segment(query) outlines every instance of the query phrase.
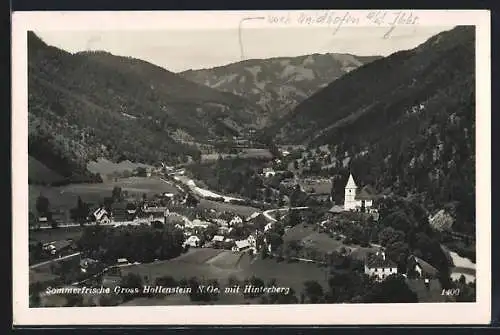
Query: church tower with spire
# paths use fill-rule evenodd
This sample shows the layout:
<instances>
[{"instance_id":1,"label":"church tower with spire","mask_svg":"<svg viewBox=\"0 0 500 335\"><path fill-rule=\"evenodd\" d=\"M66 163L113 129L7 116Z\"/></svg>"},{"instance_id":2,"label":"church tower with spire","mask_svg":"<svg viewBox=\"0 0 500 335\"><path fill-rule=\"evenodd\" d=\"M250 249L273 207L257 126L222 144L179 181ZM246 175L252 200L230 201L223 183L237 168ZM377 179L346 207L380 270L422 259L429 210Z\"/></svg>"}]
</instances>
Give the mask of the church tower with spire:
<instances>
[{"instance_id":1,"label":"church tower with spire","mask_svg":"<svg viewBox=\"0 0 500 335\"><path fill-rule=\"evenodd\" d=\"M353 178L352 174L350 174L349 177L348 181L345 187L344 206L344 210L348 210L355 209L357 205L358 205L356 200L355 199L357 190L357 186Z\"/></svg>"}]
</instances>

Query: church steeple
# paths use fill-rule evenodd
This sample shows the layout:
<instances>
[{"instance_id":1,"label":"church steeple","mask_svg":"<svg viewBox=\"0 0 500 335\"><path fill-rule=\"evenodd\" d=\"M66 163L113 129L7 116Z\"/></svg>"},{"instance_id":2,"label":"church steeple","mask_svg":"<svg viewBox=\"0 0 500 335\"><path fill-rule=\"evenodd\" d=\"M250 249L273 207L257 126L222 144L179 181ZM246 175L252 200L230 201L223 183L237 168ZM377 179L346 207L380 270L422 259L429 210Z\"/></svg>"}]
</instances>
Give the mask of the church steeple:
<instances>
[{"instance_id":1,"label":"church steeple","mask_svg":"<svg viewBox=\"0 0 500 335\"><path fill-rule=\"evenodd\" d=\"M352 175L350 173L348 181L345 187L344 204L344 209L347 210L354 209L357 205L355 198L356 196L357 186Z\"/></svg>"},{"instance_id":2,"label":"church steeple","mask_svg":"<svg viewBox=\"0 0 500 335\"><path fill-rule=\"evenodd\" d=\"M353 178L352 174L350 174L349 177L348 181L345 187L347 189L357 189L357 186Z\"/></svg>"}]
</instances>

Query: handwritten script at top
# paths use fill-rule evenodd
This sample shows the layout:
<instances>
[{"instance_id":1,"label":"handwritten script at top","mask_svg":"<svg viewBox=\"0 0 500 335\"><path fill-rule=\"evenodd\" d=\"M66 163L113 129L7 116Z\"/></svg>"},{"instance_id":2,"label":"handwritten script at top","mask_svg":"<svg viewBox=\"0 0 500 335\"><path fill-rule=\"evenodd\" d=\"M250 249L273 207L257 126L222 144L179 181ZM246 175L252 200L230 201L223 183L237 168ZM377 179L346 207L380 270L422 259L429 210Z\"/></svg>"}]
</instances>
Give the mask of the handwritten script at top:
<instances>
[{"instance_id":1,"label":"handwritten script at top","mask_svg":"<svg viewBox=\"0 0 500 335\"><path fill-rule=\"evenodd\" d=\"M290 12L282 14L271 14L266 17L268 24L285 25L325 26L334 27L333 34L337 33L338 30L344 26L388 26L389 28L382 38L389 38L394 29L399 26L409 26L419 24L419 17L411 11L389 11L381 10L362 13L356 12L337 12L329 10L324 11L302 12Z\"/></svg>"}]
</instances>

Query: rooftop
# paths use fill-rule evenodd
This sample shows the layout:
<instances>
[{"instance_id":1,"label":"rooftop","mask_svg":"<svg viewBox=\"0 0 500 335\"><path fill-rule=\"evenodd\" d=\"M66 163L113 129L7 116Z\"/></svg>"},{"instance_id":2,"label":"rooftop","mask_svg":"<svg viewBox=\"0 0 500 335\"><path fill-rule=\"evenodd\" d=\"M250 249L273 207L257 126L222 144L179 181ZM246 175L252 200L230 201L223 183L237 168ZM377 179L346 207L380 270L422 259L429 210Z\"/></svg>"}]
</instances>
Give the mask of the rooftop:
<instances>
[{"instance_id":1,"label":"rooftop","mask_svg":"<svg viewBox=\"0 0 500 335\"><path fill-rule=\"evenodd\" d=\"M397 267L396 263L386 258L383 253L375 253L367 255L366 263L365 263L368 268L392 268Z\"/></svg>"},{"instance_id":2,"label":"rooftop","mask_svg":"<svg viewBox=\"0 0 500 335\"><path fill-rule=\"evenodd\" d=\"M340 213L344 212L344 208L343 207L338 205L335 205L331 207L328 212L331 213L337 214Z\"/></svg>"}]
</instances>

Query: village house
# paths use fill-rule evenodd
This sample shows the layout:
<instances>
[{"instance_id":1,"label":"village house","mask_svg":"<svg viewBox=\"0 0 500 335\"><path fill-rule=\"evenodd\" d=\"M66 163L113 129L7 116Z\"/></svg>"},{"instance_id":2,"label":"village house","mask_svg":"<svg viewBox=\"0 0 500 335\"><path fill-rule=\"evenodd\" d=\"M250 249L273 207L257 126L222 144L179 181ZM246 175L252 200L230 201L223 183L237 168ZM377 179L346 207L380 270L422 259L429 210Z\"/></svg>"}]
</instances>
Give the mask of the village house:
<instances>
[{"instance_id":1,"label":"village house","mask_svg":"<svg viewBox=\"0 0 500 335\"><path fill-rule=\"evenodd\" d=\"M225 237L221 235L214 235L211 241L211 244L216 248L222 248L224 243Z\"/></svg>"},{"instance_id":2,"label":"village house","mask_svg":"<svg viewBox=\"0 0 500 335\"><path fill-rule=\"evenodd\" d=\"M108 213L104 208L100 207L96 209L95 209L89 217L89 221L94 222L101 224L109 224L111 221Z\"/></svg>"},{"instance_id":3,"label":"village house","mask_svg":"<svg viewBox=\"0 0 500 335\"><path fill-rule=\"evenodd\" d=\"M239 216L237 215L233 217L229 223L229 226L233 226L238 225L243 223L243 219Z\"/></svg>"},{"instance_id":4,"label":"village house","mask_svg":"<svg viewBox=\"0 0 500 335\"><path fill-rule=\"evenodd\" d=\"M369 276L374 277L378 280L381 281L391 275L398 273L397 265L392 261L388 259L383 251L378 252L374 253L368 255L365 261L365 273Z\"/></svg>"},{"instance_id":5,"label":"village house","mask_svg":"<svg viewBox=\"0 0 500 335\"><path fill-rule=\"evenodd\" d=\"M239 240L234 242L236 243L235 244L231 251L238 252L239 252L247 250L251 247L249 242L247 241L249 240Z\"/></svg>"},{"instance_id":6,"label":"village house","mask_svg":"<svg viewBox=\"0 0 500 335\"><path fill-rule=\"evenodd\" d=\"M80 266L81 272L85 272L84 273L90 272L96 268L99 263L99 261L89 258L84 258L80 260Z\"/></svg>"},{"instance_id":7,"label":"village house","mask_svg":"<svg viewBox=\"0 0 500 335\"><path fill-rule=\"evenodd\" d=\"M229 225L227 220L219 218L214 218L209 220L211 221L211 222L218 225L220 227L228 227L228 225Z\"/></svg>"},{"instance_id":8,"label":"village house","mask_svg":"<svg viewBox=\"0 0 500 335\"><path fill-rule=\"evenodd\" d=\"M337 205L333 205L328 211L326 215L328 220L332 220L338 215L344 212L344 207L342 206Z\"/></svg>"},{"instance_id":9,"label":"village house","mask_svg":"<svg viewBox=\"0 0 500 335\"><path fill-rule=\"evenodd\" d=\"M272 177L276 175L276 173L273 168L264 168L262 174L265 178L267 178Z\"/></svg>"},{"instance_id":10,"label":"village house","mask_svg":"<svg viewBox=\"0 0 500 335\"><path fill-rule=\"evenodd\" d=\"M199 220L201 219L193 219L191 223L191 227L206 228L210 225L210 222Z\"/></svg>"},{"instance_id":11,"label":"village house","mask_svg":"<svg viewBox=\"0 0 500 335\"><path fill-rule=\"evenodd\" d=\"M74 246L73 240L69 239L67 240L61 240L48 243L47 243L43 245L43 249L47 252L52 255L58 255L60 258L63 254L67 254L69 253L73 250Z\"/></svg>"},{"instance_id":12,"label":"village house","mask_svg":"<svg viewBox=\"0 0 500 335\"><path fill-rule=\"evenodd\" d=\"M415 276L421 279L427 280L434 279L438 278L438 270L434 267L428 263L421 259L413 255L409 255L407 263L407 275L412 277Z\"/></svg>"},{"instance_id":13,"label":"village house","mask_svg":"<svg viewBox=\"0 0 500 335\"><path fill-rule=\"evenodd\" d=\"M358 188L351 173L350 173L348 181L345 187L344 202L344 210L359 210L363 208L366 210L371 208L373 205L373 201L375 198L375 192L372 187L368 186L363 187L359 193Z\"/></svg>"},{"instance_id":14,"label":"village house","mask_svg":"<svg viewBox=\"0 0 500 335\"><path fill-rule=\"evenodd\" d=\"M227 227L221 226L219 227L218 228L217 233L218 235L227 236L229 234L229 230L230 228L226 226Z\"/></svg>"},{"instance_id":15,"label":"village house","mask_svg":"<svg viewBox=\"0 0 500 335\"><path fill-rule=\"evenodd\" d=\"M257 240L257 232L250 234L247 238L247 240L253 253L255 253L258 251Z\"/></svg>"},{"instance_id":16,"label":"village house","mask_svg":"<svg viewBox=\"0 0 500 335\"><path fill-rule=\"evenodd\" d=\"M124 265L129 264L129 262L127 258L120 258L118 259L117 260L117 265Z\"/></svg>"},{"instance_id":17,"label":"village house","mask_svg":"<svg viewBox=\"0 0 500 335\"><path fill-rule=\"evenodd\" d=\"M263 230L265 226L269 223L269 221L262 212L256 212L246 219L247 223L253 225L253 227L259 230Z\"/></svg>"},{"instance_id":18,"label":"village house","mask_svg":"<svg viewBox=\"0 0 500 335\"><path fill-rule=\"evenodd\" d=\"M45 216L39 216L37 220L38 226L46 226L50 225L49 219L48 217L44 215Z\"/></svg>"},{"instance_id":19,"label":"village house","mask_svg":"<svg viewBox=\"0 0 500 335\"><path fill-rule=\"evenodd\" d=\"M191 235L184 243L183 246L185 246L187 245L191 247L199 247L201 242L199 237L195 235Z\"/></svg>"},{"instance_id":20,"label":"village house","mask_svg":"<svg viewBox=\"0 0 500 335\"><path fill-rule=\"evenodd\" d=\"M272 228L274 223L273 222L269 222L269 224L268 222L264 228L264 232L265 232L271 229Z\"/></svg>"}]
</instances>

